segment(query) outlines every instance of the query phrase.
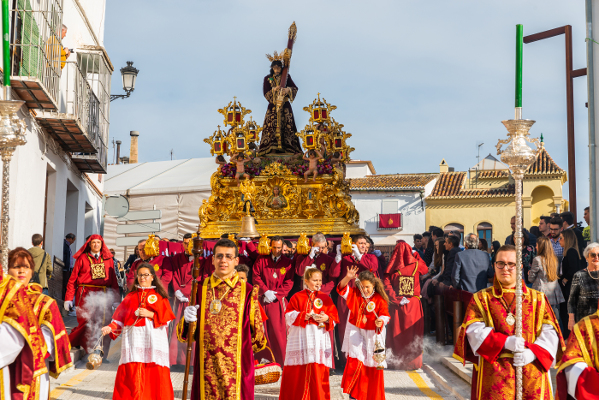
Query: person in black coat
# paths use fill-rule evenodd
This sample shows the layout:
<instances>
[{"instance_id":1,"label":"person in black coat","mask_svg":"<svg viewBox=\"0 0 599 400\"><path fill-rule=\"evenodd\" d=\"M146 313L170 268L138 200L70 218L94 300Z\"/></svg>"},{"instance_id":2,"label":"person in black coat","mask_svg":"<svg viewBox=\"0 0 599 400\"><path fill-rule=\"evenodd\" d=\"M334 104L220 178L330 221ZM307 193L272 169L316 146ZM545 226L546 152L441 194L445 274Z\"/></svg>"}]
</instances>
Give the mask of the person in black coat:
<instances>
[{"instance_id":1,"label":"person in black coat","mask_svg":"<svg viewBox=\"0 0 599 400\"><path fill-rule=\"evenodd\" d=\"M578 250L578 245L576 235L571 228L560 233L560 244L564 249L561 267L561 272L559 275L559 280L563 295L565 299L569 299L572 280L575 273L584 268L585 263ZM560 304L560 317L562 324L567 323L569 317L567 309L567 301ZM568 337L570 333L567 329L567 324L562 332L564 339Z\"/></svg>"},{"instance_id":2,"label":"person in black coat","mask_svg":"<svg viewBox=\"0 0 599 400\"><path fill-rule=\"evenodd\" d=\"M583 254L586 242L585 241L582 234L582 230L575 223L574 213L567 211L569 212L564 212L559 215L563 221L563 230L571 230L575 233L577 241L578 246L579 254Z\"/></svg>"},{"instance_id":3,"label":"person in black coat","mask_svg":"<svg viewBox=\"0 0 599 400\"><path fill-rule=\"evenodd\" d=\"M460 242L460 238L454 235L449 235L445 240L445 248L448 252L445 259L444 268L443 274L437 279L432 281L432 284L438 288L437 293L440 294L442 293L445 286L450 287L452 286L452 281L451 279L455 265L455 257L461 250L459 247Z\"/></svg>"},{"instance_id":4,"label":"person in black coat","mask_svg":"<svg viewBox=\"0 0 599 400\"><path fill-rule=\"evenodd\" d=\"M63 245L63 255L62 259L64 264L63 270L62 293L63 300L65 296L67 284L69 280L73 265L71 265L72 255L72 251L70 246L76 241L76 237L72 232L66 235Z\"/></svg>"}]
</instances>

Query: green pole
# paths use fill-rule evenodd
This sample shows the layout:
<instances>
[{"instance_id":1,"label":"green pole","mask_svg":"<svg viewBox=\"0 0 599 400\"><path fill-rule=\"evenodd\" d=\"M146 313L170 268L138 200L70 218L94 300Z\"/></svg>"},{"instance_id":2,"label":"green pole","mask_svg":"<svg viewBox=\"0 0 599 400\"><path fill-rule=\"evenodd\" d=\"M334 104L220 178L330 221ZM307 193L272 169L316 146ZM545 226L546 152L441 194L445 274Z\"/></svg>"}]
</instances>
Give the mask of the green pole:
<instances>
[{"instance_id":1,"label":"green pole","mask_svg":"<svg viewBox=\"0 0 599 400\"><path fill-rule=\"evenodd\" d=\"M523 54L523 25L519 24L515 27L517 28L516 35L516 80L515 103L515 107L522 108L522 76Z\"/></svg>"},{"instance_id":2,"label":"green pole","mask_svg":"<svg viewBox=\"0 0 599 400\"><path fill-rule=\"evenodd\" d=\"M2 23L3 58L4 82L4 86L10 86L10 79L11 75L10 66L10 55L9 32L9 0L2 0Z\"/></svg>"}]
</instances>

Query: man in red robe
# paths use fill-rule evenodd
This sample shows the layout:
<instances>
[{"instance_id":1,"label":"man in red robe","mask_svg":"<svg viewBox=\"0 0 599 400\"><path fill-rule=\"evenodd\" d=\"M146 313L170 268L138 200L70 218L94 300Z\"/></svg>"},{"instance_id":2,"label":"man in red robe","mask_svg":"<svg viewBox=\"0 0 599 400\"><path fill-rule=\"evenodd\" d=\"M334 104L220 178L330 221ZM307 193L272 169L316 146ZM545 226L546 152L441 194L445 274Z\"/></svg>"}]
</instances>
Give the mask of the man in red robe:
<instances>
[{"instance_id":1,"label":"man in red robe","mask_svg":"<svg viewBox=\"0 0 599 400\"><path fill-rule=\"evenodd\" d=\"M238 247L238 254L239 264L244 264L248 266L249 270L247 281L251 284L253 281L253 272L252 268L254 262L259 255L254 244L253 244L249 238L242 238L238 241L233 241ZM200 275L198 279L201 282L208 277L211 276L214 271L213 258L213 254L208 254L203 260L201 266ZM227 239L232 235L226 234L221 235L221 239ZM207 250L206 253L210 253L212 252Z\"/></svg>"},{"instance_id":2,"label":"man in red robe","mask_svg":"<svg viewBox=\"0 0 599 400\"><path fill-rule=\"evenodd\" d=\"M557 383L557 391L556 396L558 400L576 399L595 400L599 399L599 350L596 343L599 332L599 312L598 312L584 318L575 325L569 338L566 349L561 359L556 379ZM599 255L598 247L590 248L590 252L595 253L595 256Z\"/></svg>"},{"instance_id":3,"label":"man in red robe","mask_svg":"<svg viewBox=\"0 0 599 400\"><path fill-rule=\"evenodd\" d=\"M516 248L511 245L504 245L497 250L494 268L495 274L493 287L481 290L474 295L468 306L455 344L454 357L462 362L469 361L477 365L473 369L471 400L501 400L514 399L516 395L516 374L515 367L523 367L522 391L524 400L543 399L550 399L552 395L550 369L560 359L564 345L559 326L551 306L544 293L528 288L523 283L522 316L522 337L515 337L516 317Z\"/></svg>"},{"instance_id":4,"label":"man in red robe","mask_svg":"<svg viewBox=\"0 0 599 400\"><path fill-rule=\"evenodd\" d=\"M365 235L356 235L353 239L352 250L352 254L348 255L342 256L341 251L341 246L337 244L337 254L335 260L338 265L339 275L342 278L346 276L348 269L355 264L358 268L357 274L365 270L369 270L377 277L379 277L379 266L378 261L375 255L367 253L368 241ZM337 307L340 321L337 327L339 342L339 346L342 346L345 331L349 313L346 301L343 297L339 296L337 300ZM354 288L354 282L350 280L349 287Z\"/></svg>"},{"instance_id":5,"label":"man in red robe","mask_svg":"<svg viewBox=\"0 0 599 400\"><path fill-rule=\"evenodd\" d=\"M188 305L191 294L193 279L193 268L194 256L188 253L187 246L184 253L179 253L172 257L171 262L173 268L172 285L175 295L175 301L173 309L175 316L175 328L183 316L184 309ZM171 365L185 365L186 357L186 343L182 343L178 340L176 329L173 329L170 339L170 346L169 353ZM200 257L200 267L204 262L204 257Z\"/></svg>"},{"instance_id":6,"label":"man in red robe","mask_svg":"<svg viewBox=\"0 0 599 400\"><path fill-rule=\"evenodd\" d=\"M257 290L252 290L252 286L240 279L235 267L238 263L238 250L234 242L228 239L221 239L215 244L213 261L215 272L198 287L197 305L187 307L177 329L179 340L186 341L188 335L192 335L197 343L195 354L191 399L238 400L254 400L254 352L258 352L266 346L262 321L259 307ZM190 331L190 322L197 323L196 331Z\"/></svg>"},{"instance_id":7,"label":"man in red robe","mask_svg":"<svg viewBox=\"0 0 599 400\"><path fill-rule=\"evenodd\" d=\"M26 292L26 287L11 276L5 276L1 267L0 270L0 341L1 345L0 356L0 379L3 383L0 387L0 398L15 400L34 400L38 398L40 393L36 378L48 372L45 361L47 354L47 348L43 334ZM11 264L11 259L9 254L9 267Z\"/></svg>"},{"instance_id":8,"label":"man in red robe","mask_svg":"<svg viewBox=\"0 0 599 400\"><path fill-rule=\"evenodd\" d=\"M76 292L78 326L71 331L69 339L73 347L80 346L89 354L101 336L101 328L111 322L112 312L112 307L119 299L119 288L114 266L112 254L106 245L101 235L94 234L89 237L87 241L74 256L76 262L67 285L64 307L67 311L73 306L73 301ZM105 361L110 347L110 339L105 337L103 345Z\"/></svg>"},{"instance_id":9,"label":"man in red robe","mask_svg":"<svg viewBox=\"0 0 599 400\"><path fill-rule=\"evenodd\" d=\"M292 267L290 259L282 255L283 239L279 236L274 236L271 241L271 254L259 256L253 266L253 274L254 284L258 285L259 289L260 301L268 318L266 325L269 339L276 362L283 367L286 351L286 325L285 321L286 297L293 286L293 279L295 272Z\"/></svg>"},{"instance_id":10,"label":"man in red robe","mask_svg":"<svg viewBox=\"0 0 599 400\"><path fill-rule=\"evenodd\" d=\"M397 243L385 272L383 281L389 297L389 311L391 319L387 327L386 347L392 350L394 356L388 362L391 367L403 370L414 370L422 367L423 340L424 326L423 312L420 300L420 276L428 273L428 268L417 253L404 241L400 239Z\"/></svg>"},{"instance_id":11,"label":"man in red robe","mask_svg":"<svg viewBox=\"0 0 599 400\"><path fill-rule=\"evenodd\" d=\"M327 247L327 241L325 236L321 233L317 233L312 238L312 247L309 254L304 257L298 258L299 263L296 268L296 274L303 280L303 278L306 268L314 266L322 272L322 285L320 292L330 295L335 287L337 279L340 274L341 264L335 262L335 259L324 252Z\"/></svg>"},{"instance_id":12,"label":"man in red robe","mask_svg":"<svg viewBox=\"0 0 599 400\"><path fill-rule=\"evenodd\" d=\"M172 279L172 271L173 269L170 258L162 254L154 255L150 255L146 250L146 245L147 241L140 241L138 245L138 250L140 257L132 265L127 275L127 285L129 290L131 290L135 278L138 265L144 262L148 262L153 266L157 276L161 281L165 289L168 289Z\"/></svg>"}]
</instances>

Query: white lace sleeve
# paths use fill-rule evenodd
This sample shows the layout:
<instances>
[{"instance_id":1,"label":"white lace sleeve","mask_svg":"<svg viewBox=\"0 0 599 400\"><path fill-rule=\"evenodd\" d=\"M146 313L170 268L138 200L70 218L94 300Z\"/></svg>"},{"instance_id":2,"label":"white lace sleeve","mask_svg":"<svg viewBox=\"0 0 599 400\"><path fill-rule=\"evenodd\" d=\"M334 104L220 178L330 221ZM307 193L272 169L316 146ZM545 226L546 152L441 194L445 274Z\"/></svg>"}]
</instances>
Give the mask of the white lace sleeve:
<instances>
[{"instance_id":1,"label":"white lace sleeve","mask_svg":"<svg viewBox=\"0 0 599 400\"><path fill-rule=\"evenodd\" d=\"M290 311L285 314L285 319L287 327L289 327L293 325L299 314L299 312L297 311Z\"/></svg>"}]
</instances>

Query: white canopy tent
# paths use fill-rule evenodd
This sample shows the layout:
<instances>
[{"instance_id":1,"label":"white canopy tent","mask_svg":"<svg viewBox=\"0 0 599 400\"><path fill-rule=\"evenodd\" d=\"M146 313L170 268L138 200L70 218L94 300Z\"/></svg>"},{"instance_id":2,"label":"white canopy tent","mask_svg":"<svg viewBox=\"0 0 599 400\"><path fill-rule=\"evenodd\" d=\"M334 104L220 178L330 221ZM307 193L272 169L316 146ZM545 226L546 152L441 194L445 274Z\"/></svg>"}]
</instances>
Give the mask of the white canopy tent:
<instances>
[{"instance_id":1,"label":"white canopy tent","mask_svg":"<svg viewBox=\"0 0 599 400\"><path fill-rule=\"evenodd\" d=\"M211 193L210 180L212 174L216 171L217 167L213 158L196 158L192 159L151 162L132 164L109 165L104 188L106 195L122 195L129 200L130 211L157 209L162 211L162 219L155 221L161 223L161 231L156 233L162 238L181 239L185 233L196 232L199 224L198 210L204 199L208 199ZM133 252L133 247L116 247L116 238L124 236L116 234L116 226L126 222L118 222L115 218L107 216L105 219L104 236L107 246L116 250L116 259L125 260L127 256ZM144 236L144 234L131 234L127 236ZM148 222L152 221L133 221L128 223Z\"/></svg>"}]
</instances>

